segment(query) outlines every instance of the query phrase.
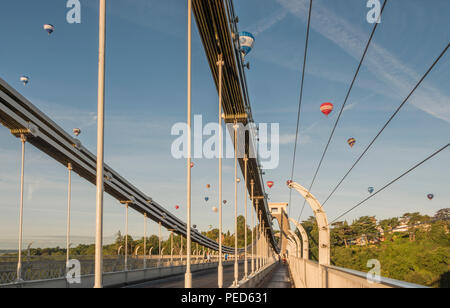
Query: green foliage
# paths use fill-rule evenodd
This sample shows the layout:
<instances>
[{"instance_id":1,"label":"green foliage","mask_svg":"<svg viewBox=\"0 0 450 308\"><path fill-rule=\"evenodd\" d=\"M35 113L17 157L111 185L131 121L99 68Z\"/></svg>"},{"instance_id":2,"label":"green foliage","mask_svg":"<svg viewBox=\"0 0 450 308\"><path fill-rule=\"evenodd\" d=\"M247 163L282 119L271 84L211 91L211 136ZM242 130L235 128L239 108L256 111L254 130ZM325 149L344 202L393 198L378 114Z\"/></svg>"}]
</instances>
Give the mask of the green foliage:
<instances>
[{"instance_id":1,"label":"green foliage","mask_svg":"<svg viewBox=\"0 0 450 308\"><path fill-rule=\"evenodd\" d=\"M356 220L350 225L346 222L337 222L332 225L331 234L332 249L331 254L331 263L336 266L367 272L371 268L367 268L367 260L376 259L381 263L381 275L385 277L432 287L450 287L450 223L446 216L448 211L445 209L438 212L433 220L429 216L418 213L405 213L402 218L407 220L410 227L409 232L397 233L388 233L400 224L399 219L393 218L380 221L377 226L374 217L365 216ZM318 252L317 246L318 240L318 229L315 217L311 217L302 223L309 237L311 254L310 259L317 260ZM381 238L377 227L380 227L385 231L385 241L364 246L349 246L349 240L369 234L374 238Z\"/></svg>"}]
</instances>

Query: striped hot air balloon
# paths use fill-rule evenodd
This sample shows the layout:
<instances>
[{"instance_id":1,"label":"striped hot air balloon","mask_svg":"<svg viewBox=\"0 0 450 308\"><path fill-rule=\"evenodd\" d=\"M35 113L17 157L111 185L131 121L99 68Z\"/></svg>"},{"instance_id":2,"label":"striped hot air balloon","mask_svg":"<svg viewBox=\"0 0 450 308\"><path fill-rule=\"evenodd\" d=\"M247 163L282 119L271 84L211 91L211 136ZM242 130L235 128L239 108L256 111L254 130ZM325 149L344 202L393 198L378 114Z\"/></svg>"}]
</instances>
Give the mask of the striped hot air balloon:
<instances>
[{"instance_id":1,"label":"striped hot air balloon","mask_svg":"<svg viewBox=\"0 0 450 308\"><path fill-rule=\"evenodd\" d=\"M53 33L55 29L56 28L52 25L50 24L46 24L43 26L44 30L46 30L49 35Z\"/></svg>"},{"instance_id":2,"label":"striped hot air balloon","mask_svg":"<svg viewBox=\"0 0 450 308\"><path fill-rule=\"evenodd\" d=\"M241 51L244 57L250 53L254 46L255 39L253 35L251 33L247 32L240 32L239 34L239 38L241 49Z\"/></svg>"},{"instance_id":3,"label":"striped hot air balloon","mask_svg":"<svg viewBox=\"0 0 450 308\"><path fill-rule=\"evenodd\" d=\"M274 182L272 181L268 181L267 184L268 187L271 188L274 186Z\"/></svg>"},{"instance_id":4,"label":"striped hot air balloon","mask_svg":"<svg viewBox=\"0 0 450 308\"><path fill-rule=\"evenodd\" d=\"M332 103L328 102L324 103L323 103L320 108L321 112L327 116L333 111L334 105Z\"/></svg>"},{"instance_id":5,"label":"striped hot air balloon","mask_svg":"<svg viewBox=\"0 0 450 308\"><path fill-rule=\"evenodd\" d=\"M352 147L355 145L356 141L356 139L354 138L349 138L351 139L347 139L349 140L347 141L351 148Z\"/></svg>"},{"instance_id":6,"label":"striped hot air balloon","mask_svg":"<svg viewBox=\"0 0 450 308\"><path fill-rule=\"evenodd\" d=\"M25 76L21 76L23 77L20 77L20 81L23 82L24 85L27 85L29 81L29 77Z\"/></svg>"}]
</instances>

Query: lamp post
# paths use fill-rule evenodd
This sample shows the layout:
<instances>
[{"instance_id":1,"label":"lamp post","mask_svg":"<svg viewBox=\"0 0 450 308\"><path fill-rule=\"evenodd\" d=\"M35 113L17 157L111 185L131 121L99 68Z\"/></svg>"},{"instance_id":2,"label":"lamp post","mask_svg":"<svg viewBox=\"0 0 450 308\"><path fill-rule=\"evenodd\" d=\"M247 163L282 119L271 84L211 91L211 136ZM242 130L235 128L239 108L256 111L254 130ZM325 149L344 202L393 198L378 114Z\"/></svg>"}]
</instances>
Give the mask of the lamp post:
<instances>
[{"instance_id":1,"label":"lamp post","mask_svg":"<svg viewBox=\"0 0 450 308\"><path fill-rule=\"evenodd\" d=\"M21 174L20 195L20 199L19 222L19 241L18 254L17 277L17 281L21 282L22 278L22 259L23 225L23 217L24 197L23 199L24 191L24 169L25 153L25 149L26 137L23 133L20 136L22 146L21 165Z\"/></svg>"},{"instance_id":2,"label":"lamp post","mask_svg":"<svg viewBox=\"0 0 450 308\"><path fill-rule=\"evenodd\" d=\"M126 272L128 269L128 203L129 202L125 203L125 209L126 215L125 227L126 231L125 238L125 265L124 267Z\"/></svg>"},{"instance_id":3,"label":"lamp post","mask_svg":"<svg viewBox=\"0 0 450 308\"><path fill-rule=\"evenodd\" d=\"M70 256L70 247L69 249L70 242L70 238L71 218L71 172L73 169L71 163L68 163L68 200L67 217L67 221L66 242L66 269L68 268Z\"/></svg>"},{"instance_id":4,"label":"lamp post","mask_svg":"<svg viewBox=\"0 0 450 308\"><path fill-rule=\"evenodd\" d=\"M181 242L180 247L180 251L181 265L183 262L183 237L184 236L180 235L180 240Z\"/></svg>"},{"instance_id":5,"label":"lamp post","mask_svg":"<svg viewBox=\"0 0 450 308\"><path fill-rule=\"evenodd\" d=\"M223 149L222 138L222 79L223 67L224 63L222 54L220 54L217 64L219 68L219 159L219 219L219 252L218 275L218 288L223 288L223 272L222 249L222 209L223 211L222 204L223 206L222 197L222 153Z\"/></svg>"},{"instance_id":6,"label":"lamp post","mask_svg":"<svg viewBox=\"0 0 450 308\"><path fill-rule=\"evenodd\" d=\"M237 286L239 282L239 278L238 273L239 275L238 262L238 224L237 213L238 215L237 206L237 182L238 184L237 175L237 157L238 153L237 148L238 144L237 143L237 128L238 130L237 120L235 120L234 123L234 139L235 151L234 155L235 165L235 252L234 273L234 281L232 285Z\"/></svg>"},{"instance_id":7,"label":"lamp post","mask_svg":"<svg viewBox=\"0 0 450 308\"><path fill-rule=\"evenodd\" d=\"M188 142L187 151L188 151L187 166L187 228L186 232L187 238L187 259L185 279L185 288L192 288L191 260L191 141L192 143L191 136L191 93L192 57L192 0L188 0L188 46L187 50L188 56L188 65L187 72L188 70L187 83L187 115L188 137Z\"/></svg>"},{"instance_id":8,"label":"lamp post","mask_svg":"<svg viewBox=\"0 0 450 308\"><path fill-rule=\"evenodd\" d=\"M144 260L143 265L145 270L146 268L146 249L147 233L147 213L144 213Z\"/></svg>"},{"instance_id":9,"label":"lamp post","mask_svg":"<svg viewBox=\"0 0 450 308\"><path fill-rule=\"evenodd\" d=\"M105 52L106 30L106 0L99 0L99 50L98 73L98 103L97 126L97 154L96 187L96 235L95 258L95 288L103 288L103 283L102 271L103 269L103 190L104 180L103 176L104 150L104 106L105 84Z\"/></svg>"},{"instance_id":10,"label":"lamp post","mask_svg":"<svg viewBox=\"0 0 450 308\"><path fill-rule=\"evenodd\" d=\"M255 261L254 257L255 253L255 226L256 228L255 221L255 212L253 207L254 203L254 181L252 178L251 183L251 191L252 211L252 249L251 268L252 274L254 274L255 270ZM258 202L258 200L255 201Z\"/></svg>"},{"instance_id":11,"label":"lamp post","mask_svg":"<svg viewBox=\"0 0 450 308\"><path fill-rule=\"evenodd\" d=\"M245 243L244 241L245 252L244 263L245 261L244 268L244 279L247 280L248 278L248 268L247 247L247 210L248 206L247 201L248 197L247 196L247 186L248 182L247 175L247 171L248 159L247 154L245 154L244 161L244 166L245 172L244 170L245 185L244 189L245 207L245 218L244 231Z\"/></svg>"},{"instance_id":12,"label":"lamp post","mask_svg":"<svg viewBox=\"0 0 450 308\"><path fill-rule=\"evenodd\" d=\"M258 271L261 268L262 264L261 265L262 245L261 247L262 239L262 213L260 209L259 211L259 237L258 260Z\"/></svg>"}]
</instances>

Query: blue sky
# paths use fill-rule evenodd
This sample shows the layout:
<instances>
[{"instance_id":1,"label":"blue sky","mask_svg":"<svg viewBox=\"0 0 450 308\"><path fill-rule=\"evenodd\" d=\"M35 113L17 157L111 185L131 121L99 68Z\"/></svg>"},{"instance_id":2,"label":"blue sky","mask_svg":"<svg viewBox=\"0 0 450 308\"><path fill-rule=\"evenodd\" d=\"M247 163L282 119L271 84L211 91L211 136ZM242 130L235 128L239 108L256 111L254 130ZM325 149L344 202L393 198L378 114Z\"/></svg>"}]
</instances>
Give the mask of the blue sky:
<instances>
[{"instance_id":1,"label":"blue sky","mask_svg":"<svg viewBox=\"0 0 450 308\"><path fill-rule=\"evenodd\" d=\"M185 215L185 161L171 158L170 147L175 137L170 135L172 125L186 119L186 1L174 0L108 0L105 161L143 191L184 219ZM66 0L15 0L5 2L0 13L0 76L68 131L76 127L82 128L81 142L95 154L97 87L98 1L82 0L82 24L66 23ZM389 2L317 180L312 193L323 200L450 40L449 2L445 0L398 0ZM234 2L240 21L238 29L253 32L256 37L255 48L247 58L252 63L247 77L255 121L262 123L280 123L280 165L276 170L266 170L265 180L274 180L275 186L269 191L272 202L287 202L290 194L284 183L290 175L307 16L308 0L249 0ZM307 66L295 180L308 187L336 117L336 110L328 119L319 112L321 102L330 101L340 108L372 27L366 20L366 0L314 0L310 47ZM331 219L367 196L367 186L380 187L449 141L450 131L450 58L447 54L325 207ZM67 176L65 168L30 146L27 150L24 236L26 241L35 241L36 246L63 245L65 232ZM419 211L431 215L439 209L450 206L450 154L447 150L347 216L349 220L362 215L375 215L379 218L398 216L406 212ZM20 152L20 143L5 129L0 130L0 248L15 248L17 236ZM217 223L217 215L210 210L217 202L217 160L197 160L193 173L193 221L203 230ZM193 53L193 113L202 114L204 123L217 121L217 94L197 31L194 26ZM72 229L74 243L91 241L95 228L95 187L74 175ZM124 231L124 207L106 195L105 208L105 235L108 241L119 230ZM226 229L233 227L233 159L224 161L224 199L229 200L224 217ZM140 238L143 234L143 217L130 213L130 234ZM297 218L303 202L294 192L291 214ZM57 30L50 36L41 28L46 22L55 25ZM357 139L357 145L351 150L345 142L350 136ZM18 80L23 74L31 77L29 85L25 87ZM244 192L240 186L239 212L243 213ZM149 232L157 232L156 223L149 223ZM425 197L430 191L436 195L431 203ZM307 218L313 213L307 208L301 219ZM211 198L207 206L203 200L206 194ZM209 192L205 187L206 183L213 185ZM175 204L181 205L181 210L175 211Z\"/></svg>"}]
</instances>

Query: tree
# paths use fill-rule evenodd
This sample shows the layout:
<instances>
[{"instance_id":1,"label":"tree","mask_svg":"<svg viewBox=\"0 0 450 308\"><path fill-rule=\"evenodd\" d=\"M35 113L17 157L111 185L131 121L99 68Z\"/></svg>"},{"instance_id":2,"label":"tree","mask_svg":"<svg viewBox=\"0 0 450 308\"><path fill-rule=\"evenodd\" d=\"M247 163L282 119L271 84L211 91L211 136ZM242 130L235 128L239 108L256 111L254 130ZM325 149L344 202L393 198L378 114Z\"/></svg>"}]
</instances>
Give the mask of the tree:
<instances>
[{"instance_id":1,"label":"tree","mask_svg":"<svg viewBox=\"0 0 450 308\"><path fill-rule=\"evenodd\" d=\"M401 217L404 219L408 221L408 226L414 226L420 224L429 222L432 219L427 215L422 215L418 212L413 212L415 213L406 213Z\"/></svg>"},{"instance_id":2,"label":"tree","mask_svg":"<svg viewBox=\"0 0 450 308\"><path fill-rule=\"evenodd\" d=\"M384 231L387 232L388 232L400 225L399 219L395 217L396 218L391 218L383 220L380 221L379 224Z\"/></svg>"},{"instance_id":3,"label":"tree","mask_svg":"<svg viewBox=\"0 0 450 308\"><path fill-rule=\"evenodd\" d=\"M445 208L438 211L437 212L434 217L435 220L439 220L446 221L450 220L450 208Z\"/></svg>"},{"instance_id":4,"label":"tree","mask_svg":"<svg viewBox=\"0 0 450 308\"><path fill-rule=\"evenodd\" d=\"M348 224L346 221L344 222L337 222L332 225L333 227L331 230L331 242L332 246L341 246L344 244L346 248L347 246L348 248L348 240L352 238L354 235L354 233L352 229Z\"/></svg>"}]
</instances>

